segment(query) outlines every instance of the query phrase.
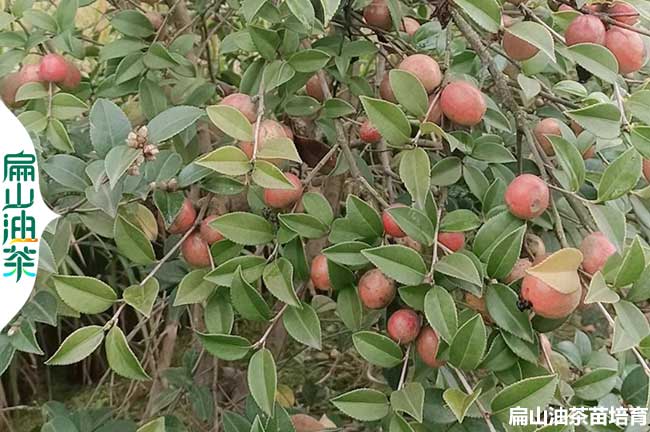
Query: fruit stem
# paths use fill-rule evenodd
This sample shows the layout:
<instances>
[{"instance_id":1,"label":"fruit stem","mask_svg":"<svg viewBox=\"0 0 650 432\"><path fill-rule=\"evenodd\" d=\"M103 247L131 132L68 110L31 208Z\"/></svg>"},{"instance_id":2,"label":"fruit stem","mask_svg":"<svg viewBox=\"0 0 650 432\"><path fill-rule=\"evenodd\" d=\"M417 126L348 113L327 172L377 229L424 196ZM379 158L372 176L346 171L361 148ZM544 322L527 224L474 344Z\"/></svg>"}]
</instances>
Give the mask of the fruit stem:
<instances>
[{"instance_id":1,"label":"fruit stem","mask_svg":"<svg viewBox=\"0 0 650 432\"><path fill-rule=\"evenodd\" d=\"M490 415L483 405L481 401L477 398L475 402L490 431L493 432L497 432L496 429L490 419ZM450 366L455 372L466 391L470 395L474 392L463 373L458 369L452 366Z\"/></svg>"},{"instance_id":2,"label":"fruit stem","mask_svg":"<svg viewBox=\"0 0 650 432\"><path fill-rule=\"evenodd\" d=\"M402 369L399 382L397 389L398 390L400 390L403 386L404 385L408 369L409 360L412 344L408 344L404 358Z\"/></svg>"}]
</instances>

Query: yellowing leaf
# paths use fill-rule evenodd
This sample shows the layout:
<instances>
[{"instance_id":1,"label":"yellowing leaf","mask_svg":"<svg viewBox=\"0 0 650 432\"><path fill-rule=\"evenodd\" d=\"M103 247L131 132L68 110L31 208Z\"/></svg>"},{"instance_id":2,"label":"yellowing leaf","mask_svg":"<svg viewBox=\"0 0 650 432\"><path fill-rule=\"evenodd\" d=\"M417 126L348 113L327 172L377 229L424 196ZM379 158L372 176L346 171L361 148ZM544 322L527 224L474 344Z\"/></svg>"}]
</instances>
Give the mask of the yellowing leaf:
<instances>
[{"instance_id":1,"label":"yellowing leaf","mask_svg":"<svg viewBox=\"0 0 650 432\"><path fill-rule=\"evenodd\" d=\"M561 293L568 294L582 288L577 270L583 260L583 256L579 249L571 248L565 248L554 253L538 264L530 268L526 273L537 278L549 285Z\"/></svg>"}]
</instances>

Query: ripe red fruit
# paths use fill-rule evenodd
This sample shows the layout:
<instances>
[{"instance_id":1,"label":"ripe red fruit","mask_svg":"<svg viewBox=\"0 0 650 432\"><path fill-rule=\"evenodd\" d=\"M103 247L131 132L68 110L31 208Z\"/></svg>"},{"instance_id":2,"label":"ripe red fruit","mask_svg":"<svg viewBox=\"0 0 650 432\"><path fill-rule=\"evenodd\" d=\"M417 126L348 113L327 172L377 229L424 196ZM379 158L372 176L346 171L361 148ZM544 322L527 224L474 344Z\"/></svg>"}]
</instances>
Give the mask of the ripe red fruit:
<instances>
[{"instance_id":1,"label":"ripe red fruit","mask_svg":"<svg viewBox=\"0 0 650 432\"><path fill-rule=\"evenodd\" d=\"M463 248L465 243L465 237L464 233L460 232L452 232L446 233L442 232L438 234L438 242L445 246L448 249L455 252Z\"/></svg>"},{"instance_id":2,"label":"ripe red fruit","mask_svg":"<svg viewBox=\"0 0 650 432\"><path fill-rule=\"evenodd\" d=\"M66 90L72 90L76 88L80 84L81 80L81 74L77 66L70 62L67 62L67 71L66 76L63 81L59 83L60 87Z\"/></svg>"},{"instance_id":3,"label":"ripe red fruit","mask_svg":"<svg viewBox=\"0 0 650 432\"><path fill-rule=\"evenodd\" d=\"M591 43L603 45L605 44L605 38L606 28L602 21L597 17L593 15L581 15L573 20L566 29L565 35L565 39L567 46L583 43Z\"/></svg>"},{"instance_id":4,"label":"ripe red fruit","mask_svg":"<svg viewBox=\"0 0 650 432\"><path fill-rule=\"evenodd\" d=\"M209 225L211 221L217 219L218 215L209 215L203 219L200 225L200 233L202 238L210 245L214 243L223 239L223 235Z\"/></svg>"},{"instance_id":5,"label":"ripe red fruit","mask_svg":"<svg viewBox=\"0 0 650 432\"><path fill-rule=\"evenodd\" d=\"M540 178L534 175L528 174L522 174L514 179L508 186L505 193L505 201L508 208L512 214L521 219L533 219L541 215L547 208L549 204L549 189L545 182Z\"/></svg>"},{"instance_id":6,"label":"ripe red fruit","mask_svg":"<svg viewBox=\"0 0 650 432\"><path fill-rule=\"evenodd\" d=\"M210 250L208 244L201 236L199 232L194 232L185 239L181 245L181 252L185 260L190 266L199 268L211 266Z\"/></svg>"},{"instance_id":7,"label":"ripe red fruit","mask_svg":"<svg viewBox=\"0 0 650 432\"><path fill-rule=\"evenodd\" d=\"M480 123L487 110L487 106L482 94L473 84L465 81L456 81L447 85L442 92L440 98L441 109L445 116L455 123L466 126L473 126Z\"/></svg>"},{"instance_id":8,"label":"ripe red fruit","mask_svg":"<svg viewBox=\"0 0 650 432\"><path fill-rule=\"evenodd\" d=\"M404 345L408 344L415 340L420 332L420 318L412 309L400 309L391 315L387 323L387 332L392 339L397 342Z\"/></svg>"},{"instance_id":9,"label":"ripe red fruit","mask_svg":"<svg viewBox=\"0 0 650 432\"><path fill-rule=\"evenodd\" d=\"M53 82L57 83L62 82L66 78L68 71L68 64L64 57L58 54L51 53L44 56L41 61L39 68L39 75L41 80L48 82Z\"/></svg>"},{"instance_id":10,"label":"ripe red fruit","mask_svg":"<svg viewBox=\"0 0 650 432\"><path fill-rule=\"evenodd\" d=\"M413 36L415 33L420 27L420 23L416 20L410 17L404 17L402 21L402 23L401 30L405 31L409 36Z\"/></svg>"},{"instance_id":11,"label":"ripe red fruit","mask_svg":"<svg viewBox=\"0 0 650 432\"><path fill-rule=\"evenodd\" d=\"M21 68L19 72L22 85L32 82L41 82L40 74L39 69L40 71L40 64L26 64Z\"/></svg>"},{"instance_id":12,"label":"ripe red fruit","mask_svg":"<svg viewBox=\"0 0 650 432\"><path fill-rule=\"evenodd\" d=\"M601 232L594 232L585 237L580 245L580 249L583 255L582 267L584 271L590 274L596 273L604 267L609 257L616 252L616 248L612 242Z\"/></svg>"},{"instance_id":13,"label":"ripe red fruit","mask_svg":"<svg viewBox=\"0 0 650 432\"><path fill-rule=\"evenodd\" d=\"M643 168L642 168L644 179L645 177L646 181L650 182L650 159L644 159L643 162Z\"/></svg>"},{"instance_id":14,"label":"ripe red fruit","mask_svg":"<svg viewBox=\"0 0 650 432\"><path fill-rule=\"evenodd\" d=\"M508 31L506 31L503 36L502 43L505 53L513 59L519 61L527 60L535 56L539 52L538 48L524 40L514 35Z\"/></svg>"},{"instance_id":15,"label":"ripe red fruit","mask_svg":"<svg viewBox=\"0 0 650 432\"><path fill-rule=\"evenodd\" d=\"M295 175L288 172L284 174L294 186L293 189L264 189L263 199L266 205L272 208L276 208L278 209L287 207L295 203L301 198L303 190L301 180Z\"/></svg>"},{"instance_id":16,"label":"ripe red fruit","mask_svg":"<svg viewBox=\"0 0 650 432\"><path fill-rule=\"evenodd\" d=\"M531 304L532 309L536 314L549 319L558 319L566 317L576 309L580 302L582 293L580 289L568 294L563 293L555 289L541 280L531 275L526 275L522 281L521 297L526 300Z\"/></svg>"},{"instance_id":17,"label":"ripe red fruit","mask_svg":"<svg viewBox=\"0 0 650 432\"><path fill-rule=\"evenodd\" d=\"M372 269L364 274L361 278L358 285L359 295L362 302L368 309L381 309L389 305L395 297L396 289L394 281L385 276L379 269Z\"/></svg>"},{"instance_id":18,"label":"ripe red fruit","mask_svg":"<svg viewBox=\"0 0 650 432\"><path fill-rule=\"evenodd\" d=\"M14 72L6 75L2 80L0 87L0 94L2 99L7 106L12 107L16 106L16 95L17 91L22 84L21 78L19 72Z\"/></svg>"},{"instance_id":19,"label":"ripe red fruit","mask_svg":"<svg viewBox=\"0 0 650 432\"><path fill-rule=\"evenodd\" d=\"M398 238L406 237L406 233L404 233L392 216L389 214L388 210L392 208L401 207L407 207L402 204L393 204L382 212L382 219L384 230L387 234L393 237Z\"/></svg>"},{"instance_id":20,"label":"ripe red fruit","mask_svg":"<svg viewBox=\"0 0 650 432\"><path fill-rule=\"evenodd\" d=\"M516 261L514 266L509 275L505 277L504 281L507 285L517 281L521 279L525 276L527 270L533 265L531 261L527 258L521 258Z\"/></svg>"},{"instance_id":21,"label":"ripe red fruit","mask_svg":"<svg viewBox=\"0 0 650 432\"><path fill-rule=\"evenodd\" d=\"M260 124L258 136L258 152L264 145L265 141L269 140L269 139L285 137L293 140L293 134L287 130L286 126L274 120L269 119L265 119ZM239 145L242 150L250 159L253 155L254 143L251 141L241 141ZM255 132L256 128L256 122L252 125Z\"/></svg>"},{"instance_id":22,"label":"ripe red fruit","mask_svg":"<svg viewBox=\"0 0 650 432\"><path fill-rule=\"evenodd\" d=\"M362 141L373 144L378 143L382 137L380 133L372 124L367 118L362 124L359 130L359 136Z\"/></svg>"},{"instance_id":23,"label":"ripe red fruit","mask_svg":"<svg viewBox=\"0 0 650 432\"><path fill-rule=\"evenodd\" d=\"M237 109L251 122L255 122L257 114L257 108L255 104L250 96L242 93L232 93L221 100L220 105L227 105L233 107Z\"/></svg>"},{"instance_id":24,"label":"ripe red fruit","mask_svg":"<svg viewBox=\"0 0 650 432\"><path fill-rule=\"evenodd\" d=\"M431 327L427 326L421 330L416 342L416 349L421 360L430 367L435 368L443 366L445 362L437 359L439 347L439 338L436 332Z\"/></svg>"},{"instance_id":25,"label":"ripe red fruit","mask_svg":"<svg viewBox=\"0 0 650 432\"><path fill-rule=\"evenodd\" d=\"M400 64L399 69L412 73L422 84L427 92L430 93L442 83L442 75L438 63L432 58L423 54L414 54L405 58Z\"/></svg>"},{"instance_id":26,"label":"ripe red fruit","mask_svg":"<svg viewBox=\"0 0 650 432\"><path fill-rule=\"evenodd\" d=\"M619 67L619 73L626 74L636 72L644 65L646 58L646 52L644 43L639 34L633 31L624 29L619 27L612 26L606 33L606 38L605 45L612 53L616 57Z\"/></svg>"},{"instance_id":27,"label":"ripe red fruit","mask_svg":"<svg viewBox=\"0 0 650 432\"><path fill-rule=\"evenodd\" d=\"M308 96L310 96L319 101L323 102L325 98L322 85L322 81L317 73L309 79L305 85L305 89Z\"/></svg>"},{"instance_id":28,"label":"ripe red fruit","mask_svg":"<svg viewBox=\"0 0 650 432\"><path fill-rule=\"evenodd\" d=\"M172 224L168 227L168 232L172 234L179 234L184 233L191 228L195 221L197 215L194 207L192 203L189 199L185 199L181 208L181 209Z\"/></svg>"},{"instance_id":29,"label":"ripe red fruit","mask_svg":"<svg viewBox=\"0 0 650 432\"><path fill-rule=\"evenodd\" d=\"M555 154L554 149L549 139L544 135L552 135L561 136L561 130L560 126L559 121L553 118L547 118L538 122L533 131L535 137L541 147L547 156L551 156Z\"/></svg>"},{"instance_id":30,"label":"ripe red fruit","mask_svg":"<svg viewBox=\"0 0 650 432\"><path fill-rule=\"evenodd\" d=\"M369 5L364 8L363 13L364 20L371 26L377 27L384 30L390 30L392 27L392 20L388 6L385 0L373 0Z\"/></svg>"},{"instance_id":31,"label":"ripe red fruit","mask_svg":"<svg viewBox=\"0 0 650 432\"><path fill-rule=\"evenodd\" d=\"M310 277L313 284L316 289L322 291L329 291L331 287L328 269L327 259L325 255L322 254L318 255L312 260L310 272Z\"/></svg>"},{"instance_id":32,"label":"ripe red fruit","mask_svg":"<svg viewBox=\"0 0 650 432\"><path fill-rule=\"evenodd\" d=\"M558 9L558 11L564 12L565 11L574 11L575 9L570 6L566 4L561 4Z\"/></svg>"},{"instance_id":33,"label":"ripe red fruit","mask_svg":"<svg viewBox=\"0 0 650 432\"><path fill-rule=\"evenodd\" d=\"M389 73L386 73L383 78L381 82L379 87L379 91L381 98L388 101L393 103L397 103L397 100L393 92L390 82L389 77Z\"/></svg>"},{"instance_id":34,"label":"ripe red fruit","mask_svg":"<svg viewBox=\"0 0 650 432\"><path fill-rule=\"evenodd\" d=\"M635 25L638 21L639 17L639 13L637 9L633 6L628 3L620 1L616 1L608 8L607 12L610 17L619 22L629 25Z\"/></svg>"}]
</instances>

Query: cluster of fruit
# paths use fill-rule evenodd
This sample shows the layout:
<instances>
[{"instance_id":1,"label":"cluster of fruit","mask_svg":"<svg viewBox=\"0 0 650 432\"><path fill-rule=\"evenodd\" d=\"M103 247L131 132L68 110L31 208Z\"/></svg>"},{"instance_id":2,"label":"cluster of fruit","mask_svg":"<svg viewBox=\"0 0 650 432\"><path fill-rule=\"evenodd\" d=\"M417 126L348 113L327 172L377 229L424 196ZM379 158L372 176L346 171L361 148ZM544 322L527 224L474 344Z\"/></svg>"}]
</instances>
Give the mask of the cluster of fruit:
<instances>
[{"instance_id":1,"label":"cluster of fruit","mask_svg":"<svg viewBox=\"0 0 650 432\"><path fill-rule=\"evenodd\" d=\"M0 86L0 96L6 105L12 107L17 107L16 96L18 91L23 85L34 82L53 83L65 90L73 90L78 86L81 80L81 73L77 66L59 54L51 53L43 56L38 64L25 64L19 71L8 74L4 77Z\"/></svg>"}]
</instances>

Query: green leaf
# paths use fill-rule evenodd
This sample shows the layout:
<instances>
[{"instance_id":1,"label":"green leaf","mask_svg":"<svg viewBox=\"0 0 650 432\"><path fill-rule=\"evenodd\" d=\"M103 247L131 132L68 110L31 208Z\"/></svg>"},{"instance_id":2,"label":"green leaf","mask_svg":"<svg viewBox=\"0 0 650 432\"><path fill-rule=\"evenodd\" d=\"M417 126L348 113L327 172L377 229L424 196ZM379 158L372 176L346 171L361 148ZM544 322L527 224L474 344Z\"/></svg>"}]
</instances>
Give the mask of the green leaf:
<instances>
[{"instance_id":1,"label":"green leaf","mask_svg":"<svg viewBox=\"0 0 650 432\"><path fill-rule=\"evenodd\" d=\"M636 184L640 176L642 167L642 160L636 149L630 148L623 153L606 168L598 186L598 200L602 202L612 200L621 197L632 189Z\"/></svg>"},{"instance_id":2,"label":"green leaf","mask_svg":"<svg viewBox=\"0 0 650 432\"><path fill-rule=\"evenodd\" d=\"M349 195L346 201L347 218L351 221L355 228L362 236L362 238L372 238L382 236L384 232L382 220L377 211L370 205L354 195Z\"/></svg>"},{"instance_id":3,"label":"green leaf","mask_svg":"<svg viewBox=\"0 0 650 432\"><path fill-rule=\"evenodd\" d=\"M159 289L159 283L154 277L150 278L143 284L132 285L126 288L123 293L123 298L125 302L148 318L149 317L154 303L158 295Z\"/></svg>"},{"instance_id":4,"label":"green leaf","mask_svg":"<svg viewBox=\"0 0 650 432\"><path fill-rule=\"evenodd\" d=\"M234 311L227 293L222 290L217 290L209 299L204 309L204 318L207 331L213 334L229 334L232 330L234 323Z\"/></svg>"},{"instance_id":5,"label":"green leaf","mask_svg":"<svg viewBox=\"0 0 650 432\"><path fill-rule=\"evenodd\" d=\"M412 198L420 208L424 208L425 200L430 188L430 161L426 152L419 147L414 149L402 152L399 169L399 175Z\"/></svg>"},{"instance_id":6,"label":"green leaf","mask_svg":"<svg viewBox=\"0 0 650 432\"><path fill-rule=\"evenodd\" d=\"M155 190L153 194L154 202L163 220L165 227L169 228L173 223L183 208L185 197L184 193L179 191L173 192L169 192L161 190Z\"/></svg>"},{"instance_id":7,"label":"green leaf","mask_svg":"<svg viewBox=\"0 0 650 432\"><path fill-rule=\"evenodd\" d=\"M205 167L222 174L233 176L238 176L246 174L251 170L252 166L246 154L240 148L233 146L223 146L209 153L195 161L196 164Z\"/></svg>"},{"instance_id":8,"label":"green leaf","mask_svg":"<svg viewBox=\"0 0 650 432\"><path fill-rule=\"evenodd\" d=\"M626 229L625 216L623 212L613 206L601 205L589 205L588 208L597 226L599 231L603 232L607 238L613 241L619 251L623 250L624 246Z\"/></svg>"},{"instance_id":9,"label":"green leaf","mask_svg":"<svg viewBox=\"0 0 650 432\"><path fill-rule=\"evenodd\" d=\"M240 336L223 334L207 334L197 333L198 337L205 348L209 353L218 358L227 361L235 361L245 357L252 347L252 346L248 340Z\"/></svg>"},{"instance_id":10,"label":"green leaf","mask_svg":"<svg viewBox=\"0 0 650 432\"><path fill-rule=\"evenodd\" d=\"M545 408L547 404L551 402L557 386L557 379L556 375L550 375L546 376L541 376L524 379L506 387L498 393L493 399L491 403L491 409L494 414L499 414L508 415L509 408L518 407L529 409Z\"/></svg>"},{"instance_id":11,"label":"green leaf","mask_svg":"<svg viewBox=\"0 0 650 432\"><path fill-rule=\"evenodd\" d=\"M240 110L228 105L213 105L206 108L208 116L214 125L218 127L222 131L229 136L242 141L253 141L254 132L253 127L249 121Z\"/></svg>"},{"instance_id":12,"label":"green leaf","mask_svg":"<svg viewBox=\"0 0 650 432\"><path fill-rule=\"evenodd\" d=\"M307 50L302 50L295 53L289 58L288 62L297 72L306 73L312 73L321 70L328 63L330 56L327 52L316 49L305 49Z\"/></svg>"},{"instance_id":13,"label":"green leaf","mask_svg":"<svg viewBox=\"0 0 650 432\"><path fill-rule=\"evenodd\" d=\"M578 191L585 181L586 170L584 161L581 154L578 150L576 146L559 136L549 135L547 137L550 141L555 151L555 153L562 169L567 175L569 179L570 190L575 192Z\"/></svg>"},{"instance_id":14,"label":"green leaf","mask_svg":"<svg viewBox=\"0 0 650 432\"><path fill-rule=\"evenodd\" d=\"M63 342L56 351L45 363L46 365L61 366L72 364L80 361L90 355L100 345L104 338L104 332L103 327L95 325L90 325L79 329L70 334Z\"/></svg>"},{"instance_id":15,"label":"green leaf","mask_svg":"<svg viewBox=\"0 0 650 432\"><path fill-rule=\"evenodd\" d=\"M61 120L67 120L76 118L80 116L88 110L88 105L75 96L65 93L58 93L53 96L51 104L51 112L54 117Z\"/></svg>"},{"instance_id":16,"label":"green leaf","mask_svg":"<svg viewBox=\"0 0 650 432\"><path fill-rule=\"evenodd\" d=\"M427 246L431 246L434 242L435 228L426 214L422 211L414 208L397 206L386 210L404 233L412 239Z\"/></svg>"},{"instance_id":17,"label":"green leaf","mask_svg":"<svg viewBox=\"0 0 650 432\"><path fill-rule=\"evenodd\" d=\"M449 186L458 182L462 175L462 165L461 160L457 157L452 156L439 160L431 169L431 184L439 186Z\"/></svg>"},{"instance_id":18,"label":"green leaf","mask_svg":"<svg viewBox=\"0 0 650 432\"><path fill-rule=\"evenodd\" d=\"M273 416L274 410L274 404L277 385L277 375L275 363L272 353L268 349L262 348L251 357L248 368L248 385L251 395L261 410L269 416Z\"/></svg>"},{"instance_id":19,"label":"green leaf","mask_svg":"<svg viewBox=\"0 0 650 432\"><path fill-rule=\"evenodd\" d=\"M114 230L114 237L118 250L125 256L134 263L144 265L149 264L155 261L155 256L152 244L144 233L137 227L122 216L118 215L115 221Z\"/></svg>"},{"instance_id":20,"label":"green leaf","mask_svg":"<svg viewBox=\"0 0 650 432\"><path fill-rule=\"evenodd\" d=\"M603 80L611 84L617 83L619 68L617 59L609 49L601 45L589 43L580 43L567 48L572 54L574 60L581 66Z\"/></svg>"},{"instance_id":21,"label":"green leaf","mask_svg":"<svg viewBox=\"0 0 650 432\"><path fill-rule=\"evenodd\" d=\"M160 417L147 423L140 427L136 432L166 432L165 421L165 417Z\"/></svg>"},{"instance_id":22,"label":"green leaf","mask_svg":"<svg viewBox=\"0 0 650 432\"><path fill-rule=\"evenodd\" d=\"M252 283L257 280L262 276L266 261L263 257L251 255L245 255L232 258L220 265L205 276L206 279L218 285L228 287L232 284L233 278L240 266L245 280Z\"/></svg>"},{"instance_id":23,"label":"green leaf","mask_svg":"<svg viewBox=\"0 0 650 432\"><path fill-rule=\"evenodd\" d=\"M348 242L344 242L335 244L321 251L330 261L343 265L352 266L363 266L369 262L367 258L363 255L362 251L369 248L369 244L359 241L352 241Z\"/></svg>"},{"instance_id":24,"label":"green leaf","mask_svg":"<svg viewBox=\"0 0 650 432\"><path fill-rule=\"evenodd\" d=\"M363 308L357 291L354 286L350 286L339 289L337 300L337 314L347 328L353 331L357 331L361 328L363 316Z\"/></svg>"},{"instance_id":25,"label":"green leaf","mask_svg":"<svg viewBox=\"0 0 650 432\"><path fill-rule=\"evenodd\" d=\"M454 254L447 255L438 260L438 262L434 265L435 271L458 279L464 280L474 285L482 286L481 276L480 275L472 260L467 256L461 253L452 253Z\"/></svg>"},{"instance_id":26,"label":"green leaf","mask_svg":"<svg viewBox=\"0 0 650 432\"><path fill-rule=\"evenodd\" d=\"M285 1L291 12L306 28L311 28L315 19L315 12L311 2L308 0L285 0Z\"/></svg>"},{"instance_id":27,"label":"green leaf","mask_svg":"<svg viewBox=\"0 0 650 432\"><path fill-rule=\"evenodd\" d=\"M330 225L334 218L334 212L329 202L321 193L313 192L308 192L302 195L302 203L304 208L307 213L319 219L323 224Z\"/></svg>"},{"instance_id":28,"label":"green leaf","mask_svg":"<svg viewBox=\"0 0 650 432\"><path fill-rule=\"evenodd\" d=\"M273 295L281 301L292 306L300 308L301 304L295 292L293 280L294 271L293 266L288 259L282 257L265 266L262 276L266 287Z\"/></svg>"},{"instance_id":29,"label":"green leaf","mask_svg":"<svg viewBox=\"0 0 650 432\"><path fill-rule=\"evenodd\" d=\"M459 422L462 423L468 411L476 401L480 395L482 389L478 389L469 395L458 389L454 388L449 388L443 392L443 398L450 409Z\"/></svg>"},{"instance_id":30,"label":"green leaf","mask_svg":"<svg viewBox=\"0 0 650 432\"><path fill-rule=\"evenodd\" d=\"M419 79L410 72L398 69L392 69L389 73L389 78L390 86L398 102L409 112L417 117L424 117L428 109L429 102L427 93Z\"/></svg>"},{"instance_id":31,"label":"green leaf","mask_svg":"<svg viewBox=\"0 0 650 432\"><path fill-rule=\"evenodd\" d=\"M604 102L591 105L586 107L568 111L566 112L567 116L576 121L581 126L588 131L601 138L610 139L618 138L620 134L621 113L618 107L611 103Z\"/></svg>"},{"instance_id":32,"label":"green leaf","mask_svg":"<svg viewBox=\"0 0 650 432\"><path fill-rule=\"evenodd\" d=\"M405 285L416 285L422 283L427 271L426 266L420 254L410 248L400 245L387 245L361 251L364 256L387 276Z\"/></svg>"},{"instance_id":33,"label":"green leaf","mask_svg":"<svg viewBox=\"0 0 650 432\"><path fill-rule=\"evenodd\" d=\"M114 29L127 36L138 38L145 38L154 34L154 29L148 18L143 14L135 10L123 10L114 15L111 20L111 24Z\"/></svg>"},{"instance_id":34,"label":"green leaf","mask_svg":"<svg viewBox=\"0 0 650 432\"><path fill-rule=\"evenodd\" d=\"M614 287L619 288L624 287L633 283L637 280L645 268L646 257L639 237L637 236L632 243L623 256L623 260L617 272L614 282Z\"/></svg>"},{"instance_id":35,"label":"green leaf","mask_svg":"<svg viewBox=\"0 0 650 432\"><path fill-rule=\"evenodd\" d=\"M118 326L114 325L109 332L105 340L105 347L108 363L111 369L118 374L129 379L136 380L150 380L149 375L145 372L140 363L129 346L126 338L123 332Z\"/></svg>"},{"instance_id":36,"label":"green leaf","mask_svg":"<svg viewBox=\"0 0 650 432\"><path fill-rule=\"evenodd\" d=\"M401 349L398 344L388 337L381 334L369 331L362 331L353 334L352 338L355 348L363 358L372 364L385 368L393 367L401 363L403 359L403 354Z\"/></svg>"},{"instance_id":37,"label":"green leaf","mask_svg":"<svg viewBox=\"0 0 650 432\"><path fill-rule=\"evenodd\" d=\"M460 369L469 370L473 370L477 368L481 361L486 348L487 339L485 326L479 314L476 314L459 328L451 343L449 350L449 362Z\"/></svg>"},{"instance_id":38,"label":"green leaf","mask_svg":"<svg viewBox=\"0 0 650 432\"><path fill-rule=\"evenodd\" d=\"M411 127L407 117L397 105L383 100L371 98L366 96L361 96L360 99L370 121L375 128L377 128L383 138L389 144L393 146L402 146L410 141Z\"/></svg>"},{"instance_id":39,"label":"green leaf","mask_svg":"<svg viewBox=\"0 0 650 432\"><path fill-rule=\"evenodd\" d=\"M277 137L275 138L271 138L264 140L264 145L258 151L256 157L259 159L267 159L271 160L280 159L287 160L299 163L303 163L293 141L285 137Z\"/></svg>"},{"instance_id":40,"label":"green leaf","mask_svg":"<svg viewBox=\"0 0 650 432\"><path fill-rule=\"evenodd\" d=\"M97 279L85 276L74 276L56 275L52 277L57 293L66 304L78 312L89 314L98 314L103 312L112 306L117 298L116 294L112 288L103 282Z\"/></svg>"},{"instance_id":41,"label":"green leaf","mask_svg":"<svg viewBox=\"0 0 650 432\"><path fill-rule=\"evenodd\" d=\"M90 183L85 172L86 164L79 158L69 155L58 154L47 159L43 165L43 169L45 173L58 183L66 187L76 191L83 192Z\"/></svg>"},{"instance_id":42,"label":"green leaf","mask_svg":"<svg viewBox=\"0 0 650 432\"><path fill-rule=\"evenodd\" d=\"M485 30L491 33L497 33L501 24L501 8L498 2L494 0L455 0L455 2L468 16Z\"/></svg>"},{"instance_id":43,"label":"green leaf","mask_svg":"<svg viewBox=\"0 0 650 432\"><path fill-rule=\"evenodd\" d=\"M24 101L29 100L40 99L48 97L48 91L42 83L38 82L30 82L23 85L17 90L15 98L16 101Z\"/></svg>"},{"instance_id":44,"label":"green leaf","mask_svg":"<svg viewBox=\"0 0 650 432\"><path fill-rule=\"evenodd\" d=\"M439 286L435 286L428 291L424 299L424 310L426 318L431 326L440 336L446 343L451 343L453 338L457 331L458 321L457 311L454 300L450 293L445 289Z\"/></svg>"},{"instance_id":45,"label":"green leaf","mask_svg":"<svg viewBox=\"0 0 650 432\"><path fill-rule=\"evenodd\" d=\"M196 269L185 275L179 284L177 292L174 301L173 306L179 306L189 304L201 303L209 298L212 293L216 290L216 285L208 280L204 279L208 272L206 269Z\"/></svg>"},{"instance_id":46,"label":"green leaf","mask_svg":"<svg viewBox=\"0 0 650 432\"><path fill-rule=\"evenodd\" d=\"M412 383L407 383L399 390L393 391L390 396L390 403L393 411L407 413L419 423L423 422L423 412L425 396L425 391L422 384L414 382Z\"/></svg>"},{"instance_id":47,"label":"green leaf","mask_svg":"<svg viewBox=\"0 0 650 432\"><path fill-rule=\"evenodd\" d=\"M537 48L547 56L551 61L555 62L554 42L551 33L541 24L531 21L520 21L507 28L507 31L517 37L529 43Z\"/></svg>"},{"instance_id":48,"label":"green leaf","mask_svg":"<svg viewBox=\"0 0 650 432\"><path fill-rule=\"evenodd\" d=\"M387 398L382 392L375 390L362 388L351 391L332 399L331 402L340 410L347 415L361 421L377 421L387 416L389 412L389 404Z\"/></svg>"},{"instance_id":49,"label":"green leaf","mask_svg":"<svg viewBox=\"0 0 650 432\"><path fill-rule=\"evenodd\" d=\"M463 209L459 209L447 213L442 219L440 227L440 232L463 232L472 230L480 226L480 220L478 216L470 210Z\"/></svg>"},{"instance_id":50,"label":"green leaf","mask_svg":"<svg viewBox=\"0 0 650 432\"><path fill-rule=\"evenodd\" d=\"M251 213L241 212L233 212L221 216L210 222L210 226L218 231L225 237L235 243L249 246L266 244L274 240L274 229L270 222L260 216Z\"/></svg>"},{"instance_id":51,"label":"green leaf","mask_svg":"<svg viewBox=\"0 0 650 432\"><path fill-rule=\"evenodd\" d=\"M512 334L529 342L533 342L533 330L527 313L518 309L518 295L509 287L502 284L492 284L487 287L485 294L485 302L490 316L500 328Z\"/></svg>"},{"instance_id":52,"label":"green leaf","mask_svg":"<svg viewBox=\"0 0 650 432\"><path fill-rule=\"evenodd\" d=\"M47 138L54 147L62 151L67 152L71 152L74 150L69 136L67 131L63 123L56 119L50 119L46 132Z\"/></svg>"},{"instance_id":53,"label":"green leaf","mask_svg":"<svg viewBox=\"0 0 650 432\"><path fill-rule=\"evenodd\" d=\"M618 381L617 370L613 369L598 368L584 375L574 382L572 386L577 397L586 400L597 400L610 393Z\"/></svg>"},{"instance_id":54,"label":"green leaf","mask_svg":"<svg viewBox=\"0 0 650 432\"><path fill-rule=\"evenodd\" d=\"M151 143L161 143L177 135L192 125L204 115L204 110L191 106L184 106L182 105L169 108L154 117L147 125L148 131L148 138Z\"/></svg>"},{"instance_id":55,"label":"green leaf","mask_svg":"<svg viewBox=\"0 0 650 432\"><path fill-rule=\"evenodd\" d=\"M230 289L231 300L234 307L244 319L259 321L266 321L270 319L272 313L268 305L258 290L245 280L240 266L233 276L231 290Z\"/></svg>"},{"instance_id":56,"label":"green leaf","mask_svg":"<svg viewBox=\"0 0 650 432\"><path fill-rule=\"evenodd\" d=\"M618 325L615 325L611 351L613 353L622 352L638 344L643 339L650 334L650 325L644 315L637 306L630 302L623 300L613 304L616 311L616 320Z\"/></svg>"},{"instance_id":57,"label":"green leaf","mask_svg":"<svg viewBox=\"0 0 650 432\"><path fill-rule=\"evenodd\" d=\"M620 299L619 295L608 287L604 277L601 272L597 272L592 278L589 285L588 291L583 302L586 304L599 303L617 303Z\"/></svg>"},{"instance_id":58,"label":"green leaf","mask_svg":"<svg viewBox=\"0 0 650 432\"><path fill-rule=\"evenodd\" d=\"M253 182L265 189L270 189L293 190L295 186L283 173L280 169L271 163L261 160L257 160L255 163L251 178Z\"/></svg>"},{"instance_id":59,"label":"green leaf","mask_svg":"<svg viewBox=\"0 0 650 432\"><path fill-rule=\"evenodd\" d=\"M300 307L289 306L283 315L283 324L288 333L297 341L303 344L318 350L321 350L321 325L317 314L312 306L303 302Z\"/></svg>"},{"instance_id":60,"label":"green leaf","mask_svg":"<svg viewBox=\"0 0 650 432\"><path fill-rule=\"evenodd\" d=\"M525 225L516 229L503 238L498 241L488 259L487 274L496 279L502 279L506 277L510 274L520 255L526 231Z\"/></svg>"},{"instance_id":61,"label":"green leaf","mask_svg":"<svg viewBox=\"0 0 650 432\"><path fill-rule=\"evenodd\" d=\"M631 111L632 115L642 121L643 123L650 124L650 90L641 90L635 92L629 96L625 102L626 108Z\"/></svg>"},{"instance_id":62,"label":"green leaf","mask_svg":"<svg viewBox=\"0 0 650 432\"><path fill-rule=\"evenodd\" d=\"M292 213L288 214L280 214L278 218L283 226L296 233L302 237L312 239L316 239L324 237L327 233L328 227L315 217L307 214L299 213Z\"/></svg>"}]
</instances>

